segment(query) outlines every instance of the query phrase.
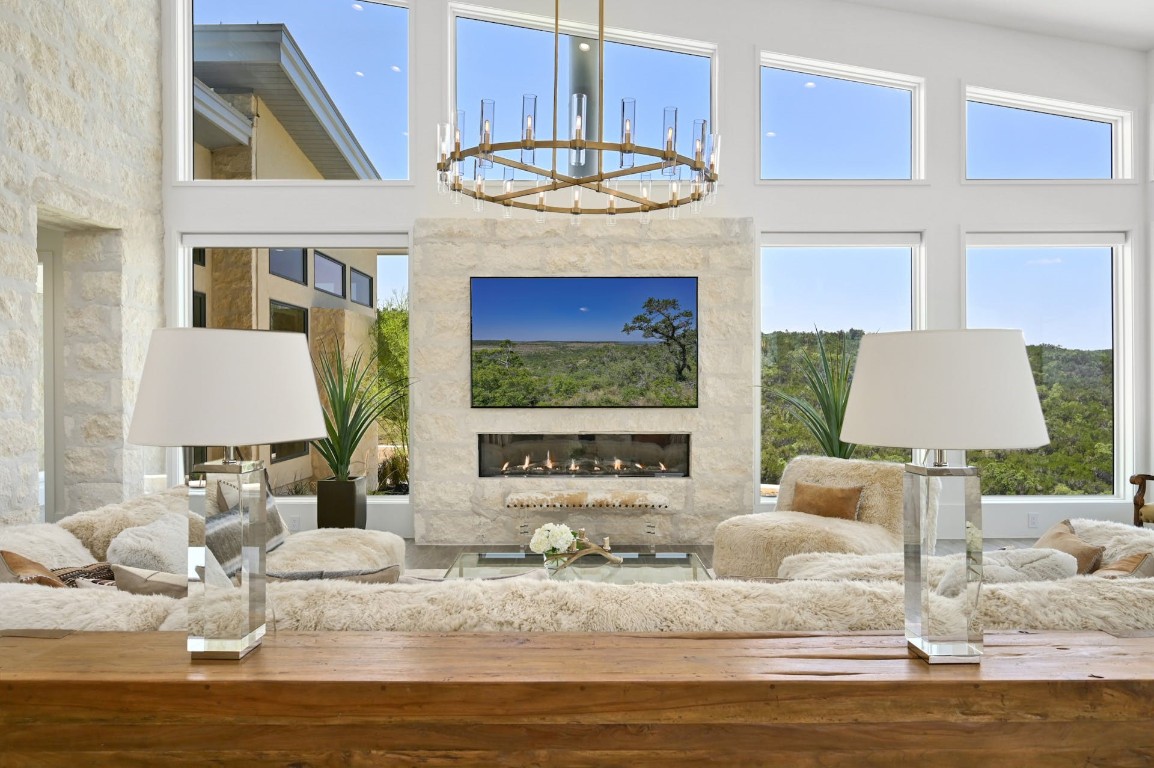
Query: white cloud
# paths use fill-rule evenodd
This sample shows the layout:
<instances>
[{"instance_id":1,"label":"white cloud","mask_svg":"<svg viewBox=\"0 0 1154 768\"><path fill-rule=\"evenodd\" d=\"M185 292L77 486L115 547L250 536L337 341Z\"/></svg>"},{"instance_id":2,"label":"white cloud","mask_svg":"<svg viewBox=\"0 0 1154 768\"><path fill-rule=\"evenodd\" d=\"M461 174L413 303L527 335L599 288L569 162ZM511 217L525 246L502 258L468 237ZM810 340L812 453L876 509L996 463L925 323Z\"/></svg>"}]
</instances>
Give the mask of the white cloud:
<instances>
[{"instance_id":1,"label":"white cloud","mask_svg":"<svg viewBox=\"0 0 1154 768\"><path fill-rule=\"evenodd\" d=\"M579 310L581 312L589 312L589 308L587 307L580 307Z\"/></svg>"},{"instance_id":2,"label":"white cloud","mask_svg":"<svg viewBox=\"0 0 1154 768\"><path fill-rule=\"evenodd\" d=\"M364 73L361 71L357 71L356 70L355 75L359 77L364 77Z\"/></svg>"},{"instance_id":3,"label":"white cloud","mask_svg":"<svg viewBox=\"0 0 1154 768\"><path fill-rule=\"evenodd\" d=\"M808 89L816 88L817 86L816 82L811 81L807 81L804 85L805 88L810 88Z\"/></svg>"},{"instance_id":4,"label":"white cloud","mask_svg":"<svg viewBox=\"0 0 1154 768\"><path fill-rule=\"evenodd\" d=\"M1046 257L1028 261L1027 266L1046 266L1064 263L1061 257Z\"/></svg>"},{"instance_id":5,"label":"white cloud","mask_svg":"<svg viewBox=\"0 0 1154 768\"><path fill-rule=\"evenodd\" d=\"M353 3L352 6L353 9L358 11L362 11L363 10L363 6L361 4L357 3Z\"/></svg>"},{"instance_id":6,"label":"white cloud","mask_svg":"<svg viewBox=\"0 0 1154 768\"><path fill-rule=\"evenodd\" d=\"M393 72L398 73L402 70L401 69L398 65L393 65L390 67Z\"/></svg>"}]
</instances>

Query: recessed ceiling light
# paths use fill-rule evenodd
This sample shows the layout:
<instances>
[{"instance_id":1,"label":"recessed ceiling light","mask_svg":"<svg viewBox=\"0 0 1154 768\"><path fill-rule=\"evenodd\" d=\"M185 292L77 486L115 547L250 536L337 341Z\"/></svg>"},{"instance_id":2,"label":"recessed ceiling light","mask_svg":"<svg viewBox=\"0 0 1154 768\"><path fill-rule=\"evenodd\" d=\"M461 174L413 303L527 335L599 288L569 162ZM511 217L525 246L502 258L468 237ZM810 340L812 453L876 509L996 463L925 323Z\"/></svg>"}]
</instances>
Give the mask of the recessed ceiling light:
<instances>
[{"instance_id":1,"label":"recessed ceiling light","mask_svg":"<svg viewBox=\"0 0 1154 768\"><path fill-rule=\"evenodd\" d=\"M816 83L812 81L809 81L804 84L805 89L806 88L816 88Z\"/></svg>"},{"instance_id":2,"label":"recessed ceiling light","mask_svg":"<svg viewBox=\"0 0 1154 768\"><path fill-rule=\"evenodd\" d=\"M401 69L400 67L396 65L392 65L390 68L393 72L398 73L402 70Z\"/></svg>"},{"instance_id":3,"label":"recessed ceiling light","mask_svg":"<svg viewBox=\"0 0 1154 768\"><path fill-rule=\"evenodd\" d=\"M579 49L583 52L587 52L591 49L590 48L589 44L583 42L578 45Z\"/></svg>"}]
</instances>

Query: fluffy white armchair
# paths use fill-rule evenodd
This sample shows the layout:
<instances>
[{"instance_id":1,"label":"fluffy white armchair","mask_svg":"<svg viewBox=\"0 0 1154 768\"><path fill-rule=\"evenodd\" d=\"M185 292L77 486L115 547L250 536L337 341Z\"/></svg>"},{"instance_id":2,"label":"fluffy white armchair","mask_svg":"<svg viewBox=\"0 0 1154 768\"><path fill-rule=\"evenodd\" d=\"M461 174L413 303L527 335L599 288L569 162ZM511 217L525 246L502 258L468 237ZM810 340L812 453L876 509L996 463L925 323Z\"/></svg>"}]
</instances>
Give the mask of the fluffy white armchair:
<instances>
[{"instance_id":1,"label":"fluffy white armchair","mask_svg":"<svg viewBox=\"0 0 1154 768\"><path fill-rule=\"evenodd\" d=\"M713 567L718 578L757 578L776 577L783 558L791 555L812 552L871 554L901 551L903 539L903 496L904 466L896 463L809 456L801 456L790 461L783 474L775 511L737 516L719 523L715 533ZM795 510L794 500L798 482L822 486L861 489L855 519L825 517ZM926 524L932 541L935 537L940 481L934 481L929 487Z\"/></svg>"}]
</instances>

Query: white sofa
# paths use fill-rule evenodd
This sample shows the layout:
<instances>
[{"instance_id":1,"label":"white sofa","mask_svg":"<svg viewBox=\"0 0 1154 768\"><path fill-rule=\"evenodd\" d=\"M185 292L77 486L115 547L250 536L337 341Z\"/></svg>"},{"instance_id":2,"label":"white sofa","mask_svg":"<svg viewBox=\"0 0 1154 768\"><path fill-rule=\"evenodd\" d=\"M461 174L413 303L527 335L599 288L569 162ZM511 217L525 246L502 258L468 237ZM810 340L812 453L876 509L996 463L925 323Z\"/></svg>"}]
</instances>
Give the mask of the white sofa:
<instances>
[{"instance_id":1,"label":"white sofa","mask_svg":"<svg viewBox=\"0 0 1154 768\"><path fill-rule=\"evenodd\" d=\"M859 573L851 580L799 579L765 582L729 580L667 584L620 585L518 578L489 581L450 581L435 583L363 584L331 580L273 583L268 586L268 630L382 630L416 632L477 631L556 632L560 631L673 632L730 631L742 632L896 630L903 626L903 586L891 569L879 575ZM1123 633L1154 629L1154 578L1106 579L1090 575L1056 580L983 585L981 611L987 629L1094 630ZM187 629L187 600L96 590L62 589L22 584L0 584L0 630L21 628L131 631ZM1105 561L1131 554L1154 551L1154 531L1100 521L1073 520L1076 533L1090 543L1106 547ZM934 595L933 615L956 618L963 607L960 600Z\"/></svg>"}]
</instances>

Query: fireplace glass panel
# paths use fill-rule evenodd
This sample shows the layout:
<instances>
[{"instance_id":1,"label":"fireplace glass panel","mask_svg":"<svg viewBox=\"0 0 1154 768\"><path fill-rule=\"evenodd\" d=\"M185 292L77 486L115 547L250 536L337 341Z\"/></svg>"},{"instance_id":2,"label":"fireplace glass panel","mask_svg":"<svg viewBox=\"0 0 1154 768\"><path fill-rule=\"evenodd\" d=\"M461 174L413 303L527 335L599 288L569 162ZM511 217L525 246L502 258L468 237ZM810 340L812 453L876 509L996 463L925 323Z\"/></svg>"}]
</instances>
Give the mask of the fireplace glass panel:
<instances>
[{"instance_id":1,"label":"fireplace glass panel","mask_svg":"<svg viewBox=\"0 0 1154 768\"><path fill-rule=\"evenodd\" d=\"M681 433L645 434L542 434L493 433L478 435L479 477L689 477L689 435Z\"/></svg>"}]
</instances>

